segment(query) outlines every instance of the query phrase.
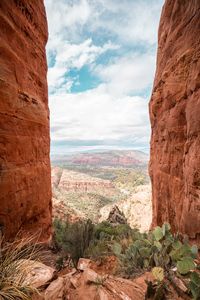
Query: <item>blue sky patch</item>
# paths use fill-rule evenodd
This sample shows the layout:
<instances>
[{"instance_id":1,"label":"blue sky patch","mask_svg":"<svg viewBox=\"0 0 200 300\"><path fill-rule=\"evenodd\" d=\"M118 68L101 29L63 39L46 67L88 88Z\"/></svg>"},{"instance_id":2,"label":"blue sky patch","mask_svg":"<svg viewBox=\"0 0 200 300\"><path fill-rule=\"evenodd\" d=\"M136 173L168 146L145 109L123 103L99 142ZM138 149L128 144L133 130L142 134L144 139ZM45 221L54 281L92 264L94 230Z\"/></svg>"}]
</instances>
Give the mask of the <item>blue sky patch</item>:
<instances>
[{"instance_id":1,"label":"blue sky patch","mask_svg":"<svg viewBox=\"0 0 200 300\"><path fill-rule=\"evenodd\" d=\"M89 89L92 89L97 87L101 82L101 80L97 77L92 74L88 65L86 65L79 70L75 69L71 69L68 73L67 76L71 79L73 80L73 84L71 88L71 93L78 93L86 91Z\"/></svg>"},{"instance_id":2,"label":"blue sky patch","mask_svg":"<svg viewBox=\"0 0 200 300\"><path fill-rule=\"evenodd\" d=\"M164 0L108 0L104 1L100 0L45 0L45 4L48 21L49 38L47 46L48 68L49 105L50 109L51 143L51 154L67 153L75 151L96 151L100 149L138 149L148 152L150 136L150 129L148 103L151 93L156 65L157 40L160 15Z\"/></svg>"}]
</instances>

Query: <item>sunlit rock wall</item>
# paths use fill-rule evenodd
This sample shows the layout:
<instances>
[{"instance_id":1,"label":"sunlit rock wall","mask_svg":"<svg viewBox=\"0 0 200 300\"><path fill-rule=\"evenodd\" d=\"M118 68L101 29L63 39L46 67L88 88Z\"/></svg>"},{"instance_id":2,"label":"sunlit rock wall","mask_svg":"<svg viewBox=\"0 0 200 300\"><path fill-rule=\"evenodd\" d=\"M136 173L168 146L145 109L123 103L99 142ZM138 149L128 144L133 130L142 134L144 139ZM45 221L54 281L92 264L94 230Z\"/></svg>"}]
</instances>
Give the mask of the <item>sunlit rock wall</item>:
<instances>
[{"instance_id":1,"label":"sunlit rock wall","mask_svg":"<svg viewBox=\"0 0 200 300\"><path fill-rule=\"evenodd\" d=\"M165 221L170 222L174 231L179 231L187 234L192 238L198 238L200 234L200 0L194 0L190 1L184 0L166 0L164 5L160 22L159 33L159 39L157 59L157 67L152 95L150 103L150 114L152 130L151 143L151 151L150 172L153 189L153 225L161 224Z\"/></svg>"},{"instance_id":2,"label":"sunlit rock wall","mask_svg":"<svg viewBox=\"0 0 200 300\"><path fill-rule=\"evenodd\" d=\"M49 149L49 116L47 86L46 76L47 70L45 47L48 37L46 16L44 7L43 0L1 0L0 3L0 228L5 233L8 238L13 236L20 230L28 232L33 232L40 231L42 235L42 239L48 239L51 228L51 193L50 172Z\"/></svg>"}]
</instances>

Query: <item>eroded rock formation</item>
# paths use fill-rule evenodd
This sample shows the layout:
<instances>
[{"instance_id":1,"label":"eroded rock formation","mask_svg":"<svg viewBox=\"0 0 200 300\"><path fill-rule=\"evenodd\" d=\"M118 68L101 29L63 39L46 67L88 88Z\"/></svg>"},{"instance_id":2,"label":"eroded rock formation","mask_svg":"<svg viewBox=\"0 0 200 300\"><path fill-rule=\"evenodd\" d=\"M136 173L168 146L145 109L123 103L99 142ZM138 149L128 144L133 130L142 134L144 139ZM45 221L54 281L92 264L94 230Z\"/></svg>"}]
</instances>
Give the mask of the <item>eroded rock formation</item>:
<instances>
[{"instance_id":1,"label":"eroded rock formation","mask_svg":"<svg viewBox=\"0 0 200 300\"><path fill-rule=\"evenodd\" d=\"M153 189L153 225L160 224L167 220L172 226L173 230L188 234L190 238L198 238L200 235L200 1L166 0L162 13L159 30L159 40L157 62L157 67L151 101L150 102L150 113L152 129L150 172Z\"/></svg>"},{"instance_id":2,"label":"eroded rock formation","mask_svg":"<svg viewBox=\"0 0 200 300\"><path fill-rule=\"evenodd\" d=\"M81 174L80 172L65 170L63 170L62 173L58 186L59 188L67 192L85 192L89 193L89 192L93 193L102 191L103 190L107 190L111 192L109 193L113 193L114 187L114 186L111 181L93 177L89 175L85 174Z\"/></svg>"},{"instance_id":3,"label":"eroded rock formation","mask_svg":"<svg viewBox=\"0 0 200 300\"><path fill-rule=\"evenodd\" d=\"M75 220L89 218L94 222L98 221L99 213L99 209L105 205L115 201L116 197L122 195L118 189L117 189L112 181L94 177L88 174L82 173L77 171L73 171L59 167L52 167L52 190L53 196L52 200L53 206L53 217L65 218L66 216L70 220Z\"/></svg>"},{"instance_id":4,"label":"eroded rock formation","mask_svg":"<svg viewBox=\"0 0 200 300\"><path fill-rule=\"evenodd\" d=\"M47 67L45 49L48 34L46 18L43 0L0 0L0 24L1 28L0 33L0 225L7 237L13 236L21 229L28 232L32 231L43 230L43 238L47 238L50 232L51 222L51 193L50 172L49 149L49 116L46 75L47 71Z\"/></svg>"},{"instance_id":5,"label":"eroded rock formation","mask_svg":"<svg viewBox=\"0 0 200 300\"><path fill-rule=\"evenodd\" d=\"M99 222L102 222L106 220L109 220L109 215L114 208L117 206L120 212L121 211L122 212L131 228L137 228L142 232L148 231L150 227L152 219L152 215L151 213L152 209L151 196L151 189L150 185L142 185L135 188L135 192L130 195L127 199L118 201L119 202L115 202L115 204L107 205L100 209L99 213L100 215Z\"/></svg>"}]
</instances>

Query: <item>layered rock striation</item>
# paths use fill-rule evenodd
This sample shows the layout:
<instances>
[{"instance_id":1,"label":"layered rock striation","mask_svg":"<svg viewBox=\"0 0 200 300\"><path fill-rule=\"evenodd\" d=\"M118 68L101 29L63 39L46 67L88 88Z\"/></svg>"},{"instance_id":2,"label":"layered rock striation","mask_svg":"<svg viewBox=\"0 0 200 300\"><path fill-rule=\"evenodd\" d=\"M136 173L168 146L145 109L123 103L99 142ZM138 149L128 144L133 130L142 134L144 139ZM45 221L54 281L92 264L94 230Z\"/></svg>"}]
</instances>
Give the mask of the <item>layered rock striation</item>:
<instances>
[{"instance_id":1,"label":"layered rock striation","mask_svg":"<svg viewBox=\"0 0 200 300\"><path fill-rule=\"evenodd\" d=\"M47 83L46 79L47 67L45 49L48 35L46 18L43 0L13 0L9 1L5 0L0 0L0 24L1 28L0 33L0 228L5 233L8 238L13 236L20 230L28 232L36 231L42 229L42 238L46 239L49 235L51 226L51 185L49 151L49 117Z\"/></svg>"},{"instance_id":2,"label":"layered rock striation","mask_svg":"<svg viewBox=\"0 0 200 300\"><path fill-rule=\"evenodd\" d=\"M111 181L91 176L86 174L57 167L52 167L51 171L52 185L53 188L56 188L65 192L82 192L89 193L102 192L106 189L111 194L115 191L115 187Z\"/></svg>"},{"instance_id":3,"label":"layered rock striation","mask_svg":"<svg viewBox=\"0 0 200 300\"><path fill-rule=\"evenodd\" d=\"M157 67L152 95L150 103L150 114L152 130L151 143L151 158L149 167L153 190L153 225L159 225L165 221L170 222L174 231L177 231L188 234L190 238L200 238L200 1L166 0L162 13L159 30L159 41L157 59Z\"/></svg>"},{"instance_id":4,"label":"layered rock striation","mask_svg":"<svg viewBox=\"0 0 200 300\"><path fill-rule=\"evenodd\" d=\"M103 179L97 178L91 176L86 174L82 174L78 172L74 171L63 170L62 175L60 179L58 187L61 189L65 190L67 192L83 192L90 193L101 192L104 190L110 190L110 194L114 192L114 186L111 181Z\"/></svg>"}]
</instances>

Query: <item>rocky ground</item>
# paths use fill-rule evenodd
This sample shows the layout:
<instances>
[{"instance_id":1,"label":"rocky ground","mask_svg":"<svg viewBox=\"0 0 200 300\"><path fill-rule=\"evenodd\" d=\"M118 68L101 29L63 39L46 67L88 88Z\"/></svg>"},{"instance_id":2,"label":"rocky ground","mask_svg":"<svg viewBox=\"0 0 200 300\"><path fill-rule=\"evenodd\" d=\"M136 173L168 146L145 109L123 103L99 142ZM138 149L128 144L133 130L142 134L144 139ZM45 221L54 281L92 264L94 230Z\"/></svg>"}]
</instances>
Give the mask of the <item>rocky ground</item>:
<instances>
[{"instance_id":1,"label":"rocky ground","mask_svg":"<svg viewBox=\"0 0 200 300\"><path fill-rule=\"evenodd\" d=\"M41 263L34 262L29 265L28 270L29 274L27 278L27 282L30 283L40 290L39 294L35 294L32 298L34 300L90 300L135 300L154 299L149 297L147 292L148 286L148 282L155 282L152 273L147 272L133 279L126 279L118 277L104 273L101 268L87 259L80 259L77 269L68 269L65 274L60 274L56 272L54 268L45 265ZM189 299L186 294L183 299L168 281L168 291L165 298L159 298L159 300L174 300ZM110 264L109 260L106 264Z\"/></svg>"},{"instance_id":2,"label":"rocky ground","mask_svg":"<svg viewBox=\"0 0 200 300\"><path fill-rule=\"evenodd\" d=\"M67 274L63 275L56 274L55 270L40 263L32 265L32 272L28 279L36 287L41 289L40 294L33 297L34 300L56 300L60 299L79 300L93 300L97 299L102 300L130 300L134 299L141 300L145 298L146 285L145 280L148 276L144 276L139 279L129 280L115 277L111 275L102 275L90 268L90 261L85 259L80 259L77 270L75 269L69 270ZM47 288L41 288L45 286Z\"/></svg>"}]
</instances>

